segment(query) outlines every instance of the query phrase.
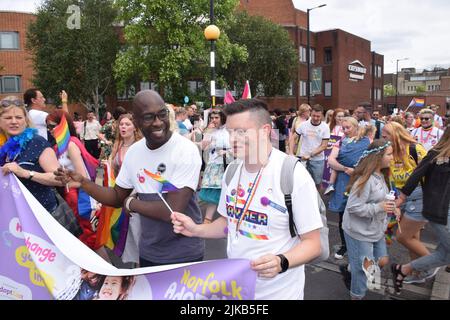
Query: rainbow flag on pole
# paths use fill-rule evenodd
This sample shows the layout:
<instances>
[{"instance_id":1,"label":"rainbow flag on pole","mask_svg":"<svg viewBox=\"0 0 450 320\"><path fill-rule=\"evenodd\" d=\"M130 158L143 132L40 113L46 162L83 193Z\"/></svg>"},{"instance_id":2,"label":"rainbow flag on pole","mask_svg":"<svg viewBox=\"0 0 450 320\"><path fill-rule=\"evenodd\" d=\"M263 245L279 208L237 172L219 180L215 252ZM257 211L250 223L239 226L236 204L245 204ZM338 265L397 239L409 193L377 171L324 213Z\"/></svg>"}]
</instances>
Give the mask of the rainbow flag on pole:
<instances>
[{"instance_id":1,"label":"rainbow flag on pole","mask_svg":"<svg viewBox=\"0 0 450 320\"><path fill-rule=\"evenodd\" d=\"M146 175L150 176L149 177L162 184L161 192L167 191L166 192L176 191L179 189L161 176L150 172L145 169L143 169Z\"/></svg>"},{"instance_id":2,"label":"rainbow flag on pole","mask_svg":"<svg viewBox=\"0 0 450 320\"><path fill-rule=\"evenodd\" d=\"M65 116L63 113L63 115L60 122L54 129L54 136L57 143L57 155L60 156L67 150L69 145L70 139L70 134L68 124Z\"/></svg>"}]
</instances>

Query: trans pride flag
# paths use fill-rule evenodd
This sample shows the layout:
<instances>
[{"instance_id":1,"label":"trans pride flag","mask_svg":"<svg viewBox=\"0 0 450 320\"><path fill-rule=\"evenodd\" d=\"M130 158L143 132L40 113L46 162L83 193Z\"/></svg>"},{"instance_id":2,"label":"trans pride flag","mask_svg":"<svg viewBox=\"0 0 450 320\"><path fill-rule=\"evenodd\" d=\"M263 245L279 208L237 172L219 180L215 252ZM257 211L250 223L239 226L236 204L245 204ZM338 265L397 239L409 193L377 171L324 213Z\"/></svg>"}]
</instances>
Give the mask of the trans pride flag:
<instances>
[{"instance_id":1,"label":"trans pride flag","mask_svg":"<svg viewBox=\"0 0 450 320\"><path fill-rule=\"evenodd\" d=\"M55 127L53 132L55 139L57 143L57 155L59 156L63 154L68 148L70 140L70 134L68 124L65 116L64 113L59 124Z\"/></svg>"},{"instance_id":2,"label":"trans pride flag","mask_svg":"<svg viewBox=\"0 0 450 320\"><path fill-rule=\"evenodd\" d=\"M129 217L122 208L115 208L104 206L100 210L98 227L97 228L96 247L105 246L113 251L117 256L121 256L125 247L129 223ZM108 187L114 187L115 183L115 177L113 172L109 163L105 163L103 166L104 173L103 186Z\"/></svg>"}]
</instances>

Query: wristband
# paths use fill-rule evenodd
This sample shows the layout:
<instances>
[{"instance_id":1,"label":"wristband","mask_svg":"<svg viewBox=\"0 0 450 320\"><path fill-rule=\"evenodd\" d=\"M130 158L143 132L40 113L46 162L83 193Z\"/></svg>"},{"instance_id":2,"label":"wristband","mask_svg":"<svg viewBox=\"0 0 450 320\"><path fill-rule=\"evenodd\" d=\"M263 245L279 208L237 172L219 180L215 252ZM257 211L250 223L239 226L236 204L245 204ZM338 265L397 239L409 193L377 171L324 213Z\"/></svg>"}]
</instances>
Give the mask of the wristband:
<instances>
[{"instance_id":1,"label":"wristband","mask_svg":"<svg viewBox=\"0 0 450 320\"><path fill-rule=\"evenodd\" d=\"M126 210L130 212L131 212L130 205L131 201L135 198L131 196L130 196L126 199L125 206Z\"/></svg>"}]
</instances>

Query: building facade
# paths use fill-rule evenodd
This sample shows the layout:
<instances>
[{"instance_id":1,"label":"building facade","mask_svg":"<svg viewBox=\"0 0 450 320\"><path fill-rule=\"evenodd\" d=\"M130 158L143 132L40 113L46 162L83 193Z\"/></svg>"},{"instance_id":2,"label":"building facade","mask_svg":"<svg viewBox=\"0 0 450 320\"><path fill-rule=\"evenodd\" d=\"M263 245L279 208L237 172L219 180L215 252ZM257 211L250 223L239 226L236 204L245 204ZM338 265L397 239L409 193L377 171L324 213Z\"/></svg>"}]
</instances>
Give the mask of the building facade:
<instances>
[{"instance_id":1,"label":"building facade","mask_svg":"<svg viewBox=\"0 0 450 320\"><path fill-rule=\"evenodd\" d=\"M30 13L14 12L8 12L0 11L0 99L10 95L22 96L25 90L32 86L32 82L33 68L30 54L26 49L26 32L29 23L35 20L35 15Z\"/></svg>"},{"instance_id":2,"label":"building facade","mask_svg":"<svg viewBox=\"0 0 450 320\"><path fill-rule=\"evenodd\" d=\"M310 32L310 45L311 95L310 100L311 104L319 103L328 109L340 107L354 109L359 103L366 102L370 103L373 107L381 110L383 105L383 90L384 56L372 51L370 41L339 29L334 29L317 32ZM287 30L294 45L299 51L299 68L295 82L292 86L292 95L272 98L262 97L272 108L277 107L283 109L294 107L307 102L307 92L306 88L308 76L307 65L307 13L295 8L291 0L240 0L241 9L246 11L251 15L262 16L283 27Z\"/></svg>"}]
</instances>

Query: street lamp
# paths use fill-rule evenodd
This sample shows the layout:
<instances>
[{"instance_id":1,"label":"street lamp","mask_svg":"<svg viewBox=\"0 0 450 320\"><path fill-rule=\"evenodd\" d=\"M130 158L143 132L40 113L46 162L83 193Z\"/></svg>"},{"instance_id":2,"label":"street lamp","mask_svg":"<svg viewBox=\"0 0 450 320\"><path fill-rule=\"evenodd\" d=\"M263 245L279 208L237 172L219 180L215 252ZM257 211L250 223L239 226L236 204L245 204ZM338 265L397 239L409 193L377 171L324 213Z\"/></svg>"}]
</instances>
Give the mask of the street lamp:
<instances>
[{"instance_id":1,"label":"street lamp","mask_svg":"<svg viewBox=\"0 0 450 320\"><path fill-rule=\"evenodd\" d=\"M326 4L323 4L316 7L310 8L307 9L307 54L306 52L307 58L307 73L308 71L307 80L307 99L309 105L310 103L310 95L311 97L310 88L311 85L310 80L310 31L310 23L309 14L312 10L326 6Z\"/></svg>"},{"instance_id":2,"label":"street lamp","mask_svg":"<svg viewBox=\"0 0 450 320\"><path fill-rule=\"evenodd\" d=\"M398 104L397 106L398 100L398 62L401 61L407 60L410 58L404 58L400 59L397 59L396 62L396 87L395 104L395 108L398 108Z\"/></svg>"},{"instance_id":3,"label":"street lamp","mask_svg":"<svg viewBox=\"0 0 450 320\"><path fill-rule=\"evenodd\" d=\"M210 56L211 78L210 90L211 92L212 107L215 107L215 94L216 96L215 89L215 41L219 38L220 34L220 30L214 23L214 0L210 0L210 25L204 29L204 34L206 39L211 42Z\"/></svg>"}]
</instances>

